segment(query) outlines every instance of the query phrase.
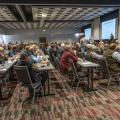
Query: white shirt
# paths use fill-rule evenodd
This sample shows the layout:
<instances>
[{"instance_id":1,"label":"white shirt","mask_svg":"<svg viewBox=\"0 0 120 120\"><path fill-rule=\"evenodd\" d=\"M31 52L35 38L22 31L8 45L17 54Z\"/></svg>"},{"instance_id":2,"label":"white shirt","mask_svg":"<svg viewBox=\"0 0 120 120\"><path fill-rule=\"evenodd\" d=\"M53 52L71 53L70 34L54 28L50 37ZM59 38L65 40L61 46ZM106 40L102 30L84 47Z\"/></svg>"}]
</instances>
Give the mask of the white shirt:
<instances>
[{"instance_id":1,"label":"white shirt","mask_svg":"<svg viewBox=\"0 0 120 120\"><path fill-rule=\"evenodd\" d=\"M92 55L90 56L99 60L104 59L103 55L100 55L93 51L94 52L89 53Z\"/></svg>"},{"instance_id":2,"label":"white shirt","mask_svg":"<svg viewBox=\"0 0 120 120\"><path fill-rule=\"evenodd\" d=\"M87 45L87 41L88 41L84 36L80 41L81 48L82 46L86 46Z\"/></svg>"},{"instance_id":3,"label":"white shirt","mask_svg":"<svg viewBox=\"0 0 120 120\"><path fill-rule=\"evenodd\" d=\"M115 60L118 60L116 61L120 63L120 52L117 52L117 51L113 53L112 56Z\"/></svg>"}]
</instances>

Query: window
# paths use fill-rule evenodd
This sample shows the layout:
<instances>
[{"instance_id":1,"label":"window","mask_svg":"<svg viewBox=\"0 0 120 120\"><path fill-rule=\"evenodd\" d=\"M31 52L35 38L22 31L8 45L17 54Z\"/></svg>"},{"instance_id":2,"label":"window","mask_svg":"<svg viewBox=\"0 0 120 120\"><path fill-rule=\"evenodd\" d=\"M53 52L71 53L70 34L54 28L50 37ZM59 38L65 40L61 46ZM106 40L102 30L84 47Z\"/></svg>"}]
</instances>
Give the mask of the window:
<instances>
[{"instance_id":1,"label":"window","mask_svg":"<svg viewBox=\"0 0 120 120\"><path fill-rule=\"evenodd\" d=\"M113 19L102 22L102 26L100 27L102 27L101 36L102 34L101 38L104 39L110 39L110 37L111 33L112 33L115 39L117 35L116 30L117 32L116 22L117 24L117 19L115 18Z\"/></svg>"},{"instance_id":2,"label":"window","mask_svg":"<svg viewBox=\"0 0 120 120\"><path fill-rule=\"evenodd\" d=\"M90 28L88 28L84 30L85 36L85 38L89 40L90 38L91 40L91 35L92 29Z\"/></svg>"}]
</instances>

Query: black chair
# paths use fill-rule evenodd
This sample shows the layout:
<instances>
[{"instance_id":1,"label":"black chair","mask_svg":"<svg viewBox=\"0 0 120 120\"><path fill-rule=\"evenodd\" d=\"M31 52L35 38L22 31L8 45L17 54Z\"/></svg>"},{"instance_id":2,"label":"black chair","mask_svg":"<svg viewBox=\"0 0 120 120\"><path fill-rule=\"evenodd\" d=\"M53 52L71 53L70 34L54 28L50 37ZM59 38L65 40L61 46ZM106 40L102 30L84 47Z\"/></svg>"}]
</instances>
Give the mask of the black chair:
<instances>
[{"instance_id":1,"label":"black chair","mask_svg":"<svg viewBox=\"0 0 120 120\"><path fill-rule=\"evenodd\" d=\"M81 52L80 52L76 55L79 57L83 59L84 59L85 55Z\"/></svg>"},{"instance_id":2,"label":"black chair","mask_svg":"<svg viewBox=\"0 0 120 120\"><path fill-rule=\"evenodd\" d=\"M27 66L22 66L14 65L14 69L16 73L17 79L20 85L20 86L27 87L33 89L33 104L35 99L35 94L41 86L42 86L41 81L34 83L32 81L28 70Z\"/></svg>"},{"instance_id":3,"label":"black chair","mask_svg":"<svg viewBox=\"0 0 120 120\"><path fill-rule=\"evenodd\" d=\"M4 73L0 73L0 90L1 88L0 93L1 91L0 95L0 99L3 100L8 99L10 96L9 91L6 98L5 96L3 99L3 95L1 95L5 93L2 93L2 88L6 88L6 89L14 87L14 86L13 82L9 80L10 77L8 72L6 73L2 72ZM7 89L7 91L8 91L8 90Z\"/></svg>"},{"instance_id":4,"label":"black chair","mask_svg":"<svg viewBox=\"0 0 120 120\"><path fill-rule=\"evenodd\" d=\"M86 53L85 58L85 60L91 61L91 57L90 54Z\"/></svg>"},{"instance_id":5,"label":"black chair","mask_svg":"<svg viewBox=\"0 0 120 120\"><path fill-rule=\"evenodd\" d=\"M9 73L3 74L4 73L0 73L0 83L5 83L6 87L7 85L6 86L7 82L11 81L9 79L9 76L10 78Z\"/></svg>"},{"instance_id":6,"label":"black chair","mask_svg":"<svg viewBox=\"0 0 120 120\"><path fill-rule=\"evenodd\" d=\"M117 78L120 86L120 72L118 73L109 69L108 64L106 58L104 58L106 66L107 66L107 68L109 76L108 83L108 88L113 77L113 80L115 78L116 79Z\"/></svg>"},{"instance_id":7,"label":"black chair","mask_svg":"<svg viewBox=\"0 0 120 120\"><path fill-rule=\"evenodd\" d=\"M89 77L87 73L80 71L82 72L78 72L76 68L76 66L73 60L71 59L69 59L69 62L71 66L74 79L75 81L77 78L78 81L76 89L76 91L79 86L80 82L82 82L83 79L87 78L88 80L88 76ZM75 82L74 80L73 82Z\"/></svg>"},{"instance_id":8,"label":"black chair","mask_svg":"<svg viewBox=\"0 0 120 120\"><path fill-rule=\"evenodd\" d=\"M119 86L120 84L120 76L119 78L120 74L120 73L115 73L117 72L112 71L108 68L108 64L106 58L100 59L98 59L92 58L92 62L93 61L100 65L99 71L101 72L105 79L108 79L108 84L107 85L109 88L110 83L113 77L113 79L114 79L118 78L119 80Z\"/></svg>"}]
</instances>

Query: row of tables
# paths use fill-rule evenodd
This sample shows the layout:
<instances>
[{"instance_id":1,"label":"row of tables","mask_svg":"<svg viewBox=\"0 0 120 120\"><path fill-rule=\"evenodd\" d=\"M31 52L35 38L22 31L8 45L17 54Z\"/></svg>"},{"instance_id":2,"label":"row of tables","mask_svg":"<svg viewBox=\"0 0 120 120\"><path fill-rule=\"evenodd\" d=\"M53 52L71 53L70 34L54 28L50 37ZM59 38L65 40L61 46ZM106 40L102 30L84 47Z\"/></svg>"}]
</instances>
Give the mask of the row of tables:
<instances>
[{"instance_id":1,"label":"row of tables","mask_svg":"<svg viewBox=\"0 0 120 120\"><path fill-rule=\"evenodd\" d=\"M33 65L33 69L39 70L38 71L46 71L48 76L47 82L48 82L48 95L53 95L51 94L51 90L50 90L50 77L49 77L49 71L54 70L55 69L54 66L51 63L49 65L48 64L37 63ZM45 88L44 88L44 95L47 95L45 91ZM44 87L46 87L44 86Z\"/></svg>"},{"instance_id":2,"label":"row of tables","mask_svg":"<svg viewBox=\"0 0 120 120\"><path fill-rule=\"evenodd\" d=\"M94 90L93 81L94 83L93 78L94 72L93 74L93 69L97 67L99 67L101 66L97 64L92 62L88 61L79 60L78 63L81 67L89 69L88 70L89 75L88 84L88 91L93 91ZM40 71L46 71L48 74L50 70L54 70L55 69L53 65L50 63L49 65L40 63L35 64L33 65L33 69L36 69ZM17 61L10 61L12 62L7 62L5 63L0 65L0 74L5 74L9 72L12 73L10 72L12 67L14 66ZM49 73L48 76L48 94L50 94L50 84ZM2 89L0 86L0 100L2 97ZM11 74L10 76L12 76Z\"/></svg>"},{"instance_id":3,"label":"row of tables","mask_svg":"<svg viewBox=\"0 0 120 120\"><path fill-rule=\"evenodd\" d=\"M0 80L1 80L4 78L7 73L11 76L10 77L9 79L13 79L13 73L12 69L14 65L15 65L17 61L15 60L13 61L8 61L3 64L0 64ZM2 91L2 87L0 85L0 99L3 99ZM0 81L0 82L1 82L2 81Z\"/></svg>"},{"instance_id":4,"label":"row of tables","mask_svg":"<svg viewBox=\"0 0 120 120\"><path fill-rule=\"evenodd\" d=\"M55 69L53 65L50 63L49 65L44 63L37 63L33 65L33 69L36 69L38 71L46 71L48 76L48 81L47 79L48 83L48 94L50 94L50 85L49 72L50 70L54 70ZM4 64L0 64L0 74L4 76L9 72L10 76L10 79L13 79L13 75L12 72L13 74L13 69L12 69L14 65L15 65L17 61L16 60L14 61L5 62ZM2 96L2 89L0 86L0 99L4 98Z\"/></svg>"}]
</instances>

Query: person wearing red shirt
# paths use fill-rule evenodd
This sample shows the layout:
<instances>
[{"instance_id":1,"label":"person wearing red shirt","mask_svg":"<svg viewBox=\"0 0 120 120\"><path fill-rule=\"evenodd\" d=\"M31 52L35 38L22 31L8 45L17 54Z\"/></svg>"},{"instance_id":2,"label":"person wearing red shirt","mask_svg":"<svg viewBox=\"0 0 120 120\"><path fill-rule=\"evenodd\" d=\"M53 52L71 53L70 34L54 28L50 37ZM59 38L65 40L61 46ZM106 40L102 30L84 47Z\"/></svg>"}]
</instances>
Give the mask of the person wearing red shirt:
<instances>
[{"instance_id":1,"label":"person wearing red shirt","mask_svg":"<svg viewBox=\"0 0 120 120\"><path fill-rule=\"evenodd\" d=\"M64 52L62 56L59 64L60 64L60 68L65 71L67 70L68 72L70 70L70 66L71 66L69 62L69 59L72 59L75 64L76 64L78 60L78 56L76 55L72 49L73 48L69 45L67 45Z\"/></svg>"}]
</instances>

